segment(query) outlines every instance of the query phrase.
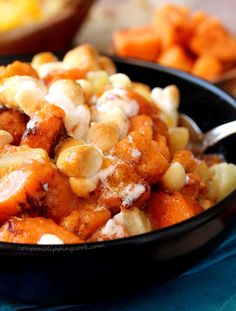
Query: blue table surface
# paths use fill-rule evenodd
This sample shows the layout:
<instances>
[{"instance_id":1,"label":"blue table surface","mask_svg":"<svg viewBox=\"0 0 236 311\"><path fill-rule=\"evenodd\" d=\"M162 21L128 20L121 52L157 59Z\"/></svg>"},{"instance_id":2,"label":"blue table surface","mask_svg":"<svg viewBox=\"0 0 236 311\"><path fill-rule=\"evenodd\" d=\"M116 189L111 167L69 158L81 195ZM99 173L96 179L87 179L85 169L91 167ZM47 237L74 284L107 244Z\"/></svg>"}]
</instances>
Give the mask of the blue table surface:
<instances>
[{"instance_id":1,"label":"blue table surface","mask_svg":"<svg viewBox=\"0 0 236 311\"><path fill-rule=\"evenodd\" d=\"M138 294L125 299L107 303L92 305L63 305L50 307L35 305L27 305L19 303L15 303L5 300L0 300L0 311L17 310L63 310L96 311L94 310L113 311L119 310L126 311L147 311L151 310L170 311L176 310L187 311L236 311L236 225L225 241L218 248L196 265L178 277L161 285L155 286Z\"/></svg>"}]
</instances>

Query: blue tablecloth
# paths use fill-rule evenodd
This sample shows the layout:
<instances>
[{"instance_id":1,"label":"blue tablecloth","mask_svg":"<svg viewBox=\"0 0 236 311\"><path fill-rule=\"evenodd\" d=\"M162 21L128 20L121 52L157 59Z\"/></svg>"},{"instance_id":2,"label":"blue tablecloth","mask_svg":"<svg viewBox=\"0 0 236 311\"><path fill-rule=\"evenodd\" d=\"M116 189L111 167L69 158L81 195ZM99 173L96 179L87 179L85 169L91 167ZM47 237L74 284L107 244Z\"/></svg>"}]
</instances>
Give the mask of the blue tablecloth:
<instances>
[{"instance_id":1,"label":"blue tablecloth","mask_svg":"<svg viewBox=\"0 0 236 311\"><path fill-rule=\"evenodd\" d=\"M97 310L110 311L150 311L154 310L163 311L174 311L178 310L185 311L236 311L236 226L231 233L221 246L198 264L178 277L162 285L157 286L145 291L141 294L108 304L86 305L78 305L47 307L32 305L26 305L14 303L7 301L0 301L0 311L17 310L66 310L93 311Z\"/></svg>"}]
</instances>

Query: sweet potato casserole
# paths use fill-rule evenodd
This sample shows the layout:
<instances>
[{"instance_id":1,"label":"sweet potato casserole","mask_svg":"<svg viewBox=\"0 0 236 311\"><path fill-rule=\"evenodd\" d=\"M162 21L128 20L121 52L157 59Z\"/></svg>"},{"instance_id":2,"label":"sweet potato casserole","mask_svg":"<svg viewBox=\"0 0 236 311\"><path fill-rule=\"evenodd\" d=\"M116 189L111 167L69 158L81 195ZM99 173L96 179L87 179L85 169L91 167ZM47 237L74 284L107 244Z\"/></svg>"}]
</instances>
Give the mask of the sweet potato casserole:
<instances>
[{"instance_id":1,"label":"sweet potato casserole","mask_svg":"<svg viewBox=\"0 0 236 311\"><path fill-rule=\"evenodd\" d=\"M163 89L157 87L151 90L147 85L131 81L128 76L122 73L117 73L113 63L109 58L102 56L90 45L82 45L68 52L60 62L52 53L41 53L35 56L30 64L16 61L5 67L0 67L0 228L0 241L20 243L45 244L55 244L78 243L116 239L144 233L172 225L202 212L220 200L236 186L236 166L224 162L217 156L197 158L187 149L189 134L186 128L178 126L178 110L180 95L177 86L171 85Z\"/></svg>"}]
</instances>

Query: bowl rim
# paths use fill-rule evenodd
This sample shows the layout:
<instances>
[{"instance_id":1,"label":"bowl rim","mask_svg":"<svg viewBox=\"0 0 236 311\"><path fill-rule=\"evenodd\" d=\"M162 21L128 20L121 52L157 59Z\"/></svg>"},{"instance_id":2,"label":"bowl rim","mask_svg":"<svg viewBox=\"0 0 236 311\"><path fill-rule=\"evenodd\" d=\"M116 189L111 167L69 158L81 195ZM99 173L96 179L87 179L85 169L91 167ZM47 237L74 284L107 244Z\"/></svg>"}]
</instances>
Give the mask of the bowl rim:
<instances>
[{"instance_id":1,"label":"bowl rim","mask_svg":"<svg viewBox=\"0 0 236 311\"><path fill-rule=\"evenodd\" d=\"M49 255L52 254L66 253L67 250L77 254L82 251L88 251L101 250L121 246L130 246L150 243L154 241L157 242L173 237L192 230L192 229L197 227L214 218L223 211L228 208L232 203L236 203L236 188L224 198L212 207L193 217L173 225L146 233L124 238L106 241L92 242L77 244L49 245L28 244L5 242L0 242L0 251L9 252L19 251L25 254L32 255L38 252ZM145 68L154 71L158 71L167 74L196 85L215 94L219 97L223 99L236 110L236 99L217 86L205 80L179 70L165 67L158 64L154 64L149 62L127 58L122 58L109 55L115 63L127 64Z\"/></svg>"},{"instance_id":2,"label":"bowl rim","mask_svg":"<svg viewBox=\"0 0 236 311\"><path fill-rule=\"evenodd\" d=\"M114 56L107 54L105 55L111 58L112 58L115 63L121 63L129 65L134 65L138 67L144 67L153 70L157 70L167 74L170 74L176 77L186 81L192 84L194 84L210 91L214 93L220 97L223 97L227 102L228 100L229 104L236 108L236 98L233 96L229 94L224 90L217 84L215 84L205 79L196 76L190 73L173 68L160 65L160 64L137 59Z\"/></svg>"}]
</instances>

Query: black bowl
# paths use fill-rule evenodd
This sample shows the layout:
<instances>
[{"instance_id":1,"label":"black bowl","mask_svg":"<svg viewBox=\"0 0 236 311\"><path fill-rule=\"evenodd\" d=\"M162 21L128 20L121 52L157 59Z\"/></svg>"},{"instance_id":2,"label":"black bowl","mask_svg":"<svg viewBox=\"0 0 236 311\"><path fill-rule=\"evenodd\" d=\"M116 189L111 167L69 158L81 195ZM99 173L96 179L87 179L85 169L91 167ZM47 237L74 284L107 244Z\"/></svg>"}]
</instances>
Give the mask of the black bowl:
<instances>
[{"instance_id":1,"label":"black bowl","mask_svg":"<svg viewBox=\"0 0 236 311\"><path fill-rule=\"evenodd\" d=\"M43 303L80 302L91 302L99 299L106 300L110 297L125 295L154 283L162 282L176 275L198 261L221 242L232 226L236 209L236 191L232 191L227 197L210 209L197 216L176 225L157 231L129 238L111 241L78 245L49 246L41 245L21 245L6 243L0 243L1 260L0 265L0 293L8 297ZM127 73L132 80L147 83L152 87L157 86L163 87L175 83L179 88L182 94L180 110L193 117L204 131L222 123L236 119L236 100L216 87L202 80L181 72L142 62L126 60L115 59L119 72ZM213 150L224 154L227 161L235 163L234 148L236 141L235 136L231 136Z\"/></svg>"}]
</instances>

